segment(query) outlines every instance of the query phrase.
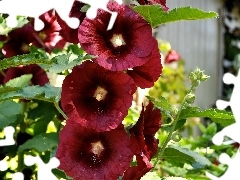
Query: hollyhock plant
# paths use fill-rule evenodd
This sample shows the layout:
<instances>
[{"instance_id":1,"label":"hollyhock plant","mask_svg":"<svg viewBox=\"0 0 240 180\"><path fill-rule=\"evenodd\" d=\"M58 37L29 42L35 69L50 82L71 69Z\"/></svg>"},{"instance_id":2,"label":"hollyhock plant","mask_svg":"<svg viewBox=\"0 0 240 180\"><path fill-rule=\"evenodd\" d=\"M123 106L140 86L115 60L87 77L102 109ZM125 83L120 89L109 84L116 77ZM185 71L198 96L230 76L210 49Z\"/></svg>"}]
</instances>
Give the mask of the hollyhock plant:
<instances>
[{"instance_id":1,"label":"hollyhock plant","mask_svg":"<svg viewBox=\"0 0 240 180\"><path fill-rule=\"evenodd\" d=\"M32 25L31 24L27 24L23 26L23 27L15 29L8 34L8 41L5 43L4 44L2 48L2 52L6 58L12 57L12 56L25 54L29 53L29 48L31 44L35 41L34 33L35 31Z\"/></svg>"},{"instance_id":2,"label":"hollyhock plant","mask_svg":"<svg viewBox=\"0 0 240 180\"><path fill-rule=\"evenodd\" d=\"M141 88L149 88L153 86L155 81L157 81L157 80L162 72L161 56L160 55L158 48L154 48L152 52L149 56L149 60L144 64L140 66L135 67L127 70L127 74L132 77L136 85L137 86Z\"/></svg>"},{"instance_id":3,"label":"hollyhock plant","mask_svg":"<svg viewBox=\"0 0 240 180\"><path fill-rule=\"evenodd\" d=\"M89 54L97 56L95 60L99 65L107 69L114 71L127 70L128 68L132 68L136 66L140 66L147 62L150 57L149 56L154 48L158 46L156 41L152 34L152 28L139 14L132 10L129 6L125 5L119 5L115 2L110 2L108 6L110 10L118 12L118 15L112 29L107 31L107 27L110 19L110 13L100 10L99 10L95 19L91 19L85 18L79 28L78 35L79 40L82 48Z\"/></svg>"},{"instance_id":4,"label":"hollyhock plant","mask_svg":"<svg viewBox=\"0 0 240 180\"><path fill-rule=\"evenodd\" d=\"M57 21L62 29L61 34L65 40L66 41L72 43L77 44L79 43L78 36L78 28L74 29L72 29L67 25L65 21L63 21L56 13ZM70 12L69 17L74 17L79 19L81 23L86 16L86 13L80 11L81 9L85 4L80 2L76 0L75 1Z\"/></svg>"},{"instance_id":5,"label":"hollyhock plant","mask_svg":"<svg viewBox=\"0 0 240 180\"><path fill-rule=\"evenodd\" d=\"M31 84L34 85L38 85L43 86L47 83L49 83L49 80L46 73L41 67L36 64L32 64L32 65L23 66L15 67L7 69L3 82L5 83L14 78L19 77L22 75L27 74L31 74L33 75L31 80Z\"/></svg>"},{"instance_id":6,"label":"hollyhock plant","mask_svg":"<svg viewBox=\"0 0 240 180\"><path fill-rule=\"evenodd\" d=\"M117 128L113 130L101 132L97 132L92 129L83 127L74 121L77 121L73 119L68 119L66 124L61 131L59 136L60 140L56 153L56 157L60 160L60 164L59 169L64 170L67 175L72 177L75 180L83 179L86 180L99 179L111 180L116 179L123 174L125 170L129 167L133 157L133 153L130 148L130 142L129 138L122 125Z\"/></svg>"},{"instance_id":7,"label":"hollyhock plant","mask_svg":"<svg viewBox=\"0 0 240 180\"><path fill-rule=\"evenodd\" d=\"M72 73L67 76L64 81L62 87L61 101L61 105L63 109L69 118L73 118L84 127L92 128L98 131L107 131L115 128L121 123L123 119L127 114L128 109L132 103L132 94L136 91L136 87L132 79L126 74L120 71L118 72L114 72L103 68L97 64L89 61L86 61L80 65L74 68L73 69Z\"/></svg>"}]
</instances>

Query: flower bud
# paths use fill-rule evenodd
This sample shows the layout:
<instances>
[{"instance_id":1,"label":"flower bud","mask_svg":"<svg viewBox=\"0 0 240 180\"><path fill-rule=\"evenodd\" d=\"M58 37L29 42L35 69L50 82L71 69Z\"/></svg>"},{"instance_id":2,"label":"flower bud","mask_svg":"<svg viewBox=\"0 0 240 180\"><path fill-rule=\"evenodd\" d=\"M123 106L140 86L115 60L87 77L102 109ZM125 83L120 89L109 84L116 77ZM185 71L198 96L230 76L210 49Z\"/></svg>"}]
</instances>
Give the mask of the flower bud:
<instances>
[{"instance_id":1,"label":"flower bud","mask_svg":"<svg viewBox=\"0 0 240 180\"><path fill-rule=\"evenodd\" d=\"M178 111L177 107L173 106L172 105L171 111L171 115L174 117L176 117L178 113Z\"/></svg>"},{"instance_id":2,"label":"flower bud","mask_svg":"<svg viewBox=\"0 0 240 180\"><path fill-rule=\"evenodd\" d=\"M205 82L206 80L210 78L210 76L208 76L204 74L203 74L200 79L201 82Z\"/></svg>"},{"instance_id":3,"label":"flower bud","mask_svg":"<svg viewBox=\"0 0 240 180\"><path fill-rule=\"evenodd\" d=\"M189 77L192 83L196 81L197 79L197 77L194 72L191 72L189 75Z\"/></svg>"},{"instance_id":4,"label":"flower bud","mask_svg":"<svg viewBox=\"0 0 240 180\"><path fill-rule=\"evenodd\" d=\"M173 141L178 142L181 140L182 136L180 133L176 132L172 134L172 139Z\"/></svg>"},{"instance_id":5,"label":"flower bud","mask_svg":"<svg viewBox=\"0 0 240 180\"><path fill-rule=\"evenodd\" d=\"M195 100L195 95L190 93L191 94L187 94L187 96L185 98L187 103L191 103L190 104L194 102Z\"/></svg>"}]
</instances>

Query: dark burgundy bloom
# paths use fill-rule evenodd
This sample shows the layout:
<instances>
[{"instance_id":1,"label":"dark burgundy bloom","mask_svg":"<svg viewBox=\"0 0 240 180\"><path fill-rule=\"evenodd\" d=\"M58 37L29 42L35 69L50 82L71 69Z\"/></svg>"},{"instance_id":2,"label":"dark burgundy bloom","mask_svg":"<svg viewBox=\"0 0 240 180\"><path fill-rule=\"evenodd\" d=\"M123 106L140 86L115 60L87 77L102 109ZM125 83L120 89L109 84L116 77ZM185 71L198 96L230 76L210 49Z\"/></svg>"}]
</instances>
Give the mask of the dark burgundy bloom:
<instances>
[{"instance_id":1,"label":"dark burgundy bloom","mask_svg":"<svg viewBox=\"0 0 240 180\"><path fill-rule=\"evenodd\" d=\"M168 64L169 64L173 62L177 61L181 59L180 55L177 53L178 52L174 50L170 50L166 56L165 59L165 63Z\"/></svg>"},{"instance_id":2,"label":"dark burgundy bloom","mask_svg":"<svg viewBox=\"0 0 240 180\"><path fill-rule=\"evenodd\" d=\"M57 14L57 21L61 27L62 29L61 34L65 40L71 43L77 44L78 42L79 44L78 35L78 27L77 29L73 29L68 26L65 21L63 21ZM85 4L80 2L76 0L75 1L70 12L69 17L74 17L79 19L81 23L86 16L86 13L80 11L81 9Z\"/></svg>"},{"instance_id":3,"label":"dark burgundy bloom","mask_svg":"<svg viewBox=\"0 0 240 180\"><path fill-rule=\"evenodd\" d=\"M3 35L0 35L0 41L6 41L7 40L7 36Z\"/></svg>"},{"instance_id":4,"label":"dark burgundy bloom","mask_svg":"<svg viewBox=\"0 0 240 180\"><path fill-rule=\"evenodd\" d=\"M169 8L166 6L166 0L137 0L140 5L145 5L146 4L147 5L160 4L161 6L164 11L168 11Z\"/></svg>"},{"instance_id":5,"label":"dark burgundy bloom","mask_svg":"<svg viewBox=\"0 0 240 180\"><path fill-rule=\"evenodd\" d=\"M34 35L35 31L32 25L31 24L27 24L23 26L23 27L15 29L8 34L8 38L9 40L5 43L4 44L2 48L2 52L6 58L12 57L13 56L25 54L29 53L29 45L35 41L35 39Z\"/></svg>"},{"instance_id":6,"label":"dark burgundy bloom","mask_svg":"<svg viewBox=\"0 0 240 180\"><path fill-rule=\"evenodd\" d=\"M158 140L154 137L157 131L160 129L161 125L161 113L159 109L155 109L153 104L154 103L150 102L149 103L147 106L145 112L144 110L144 106L143 108L137 123L131 128L129 132L134 136L135 136L138 141L142 152L150 159L156 154L158 147L157 148L158 142Z\"/></svg>"},{"instance_id":7,"label":"dark burgundy bloom","mask_svg":"<svg viewBox=\"0 0 240 180\"><path fill-rule=\"evenodd\" d=\"M36 41L35 39L34 45L38 47L42 47L45 48L46 51L50 52L54 49L52 48L57 48L61 49L65 46L66 42L63 38L61 34L62 29L58 23L57 20L56 16L54 15L52 11L49 11L40 16L40 18L44 23L45 24L43 29L34 34Z\"/></svg>"},{"instance_id":8,"label":"dark burgundy bloom","mask_svg":"<svg viewBox=\"0 0 240 180\"><path fill-rule=\"evenodd\" d=\"M132 78L137 86L141 88L149 88L153 86L155 81L157 81L157 80L162 72L161 56L160 55L158 48L156 47L149 56L149 60L144 64L140 66L135 67L131 69L127 70L127 74L132 77Z\"/></svg>"},{"instance_id":9,"label":"dark burgundy bloom","mask_svg":"<svg viewBox=\"0 0 240 180\"><path fill-rule=\"evenodd\" d=\"M130 167L126 172L124 175L126 180L128 179L132 179L136 180L138 179L146 173L153 167L150 162L151 158L157 153L158 145L158 141L154 136L155 134L159 129L161 125L161 114L159 109L155 109L153 108L153 104L151 101L147 106L145 112L144 110L144 106L143 108L139 118L137 122L129 131L131 135L131 137L132 151L136 154L137 160L137 166Z\"/></svg>"},{"instance_id":10,"label":"dark burgundy bloom","mask_svg":"<svg viewBox=\"0 0 240 180\"><path fill-rule=\"evenodd\" d=\"M109 9L118 13L118 15L112 29L107 31L107 29L111 15L105 11L99 10L95 19L91 20L86 17L82 23L79 28L78 35L79 40L82 47L89 54L98 56L95 60L99 65L107 69L114 71L127 70L128 68L132 68L136 66L140 66L147 62L151 53L154 48L158 46L156 41L153 41L152 30L151 26L137 13L128 6L123 4L124 5L119 5L115 2L110 2L108 5Z\"/></svg>"},{"instance_id":11,"label":"dark burgundy bloom","mask_svg":"<svg viewBox=\"0 0 240 180\"><path fill-rule=\"evenodd\" d=\"M141 155L136 155L137 165L138 166L133 166L128 168L125 172L123 177L122 180L140 180L141 178L142 177L153 168L153 166L149 161L145 155L144 157L143 153L141 157Z\"/></svg>"},{"instance_id":12,"label":"dark burgundy bloom","mask_svg":"<svg viewBox=\"0 0 240 180\"><path fill-rule=\"evenodd\" d=\"M22 75L27 74L32 74L33 76L31 80L31 84L36 85L44 86L45 84L49 82L49 80L45 71L39 66L35 64L30 65L15 67L7 69L6 74L6 75L3 82L5 83L14 78L19 77Z\"/></svg>"},{"instance_id":13,"label":"dark burgundy bloom","mask_svg":"<svg viewBox=\"0 0 240 180\"><path fill-rule=\"evenodd\" d=\"M73 69L72 73L65 78L62 88L61 103L63 110L65 111L69 118L73 118L84 127L92 128L98 131L105 131L113 129L117 127L121 123L123 119L127 114L128 108L131 106L133 93L137 90L132 79L126 74L120 71L116 72L104 69L97 64L89 61L87 61L78 66Z\"/></svg>"},{"instance_id":14,"label":"dark burgundy bloom","mask_svg":"<svg viewBox=\"0 0 240 180\"><path fill-rule=\"evenodd\" d=\"M76 180L82 179L87 180L94 180L92 179L101 180L111 180L116 179L123 174L125 170L129 167L132 160L133 154L129 147L130 147L130 142L129 138L122 125L117 128L113 130L101 132L97 132L93 129L85 128L78 124L75 119L68 119L66 125L60 133L60 142L57 149L56 156L60 161L59 169L64 170L66 174Z\"/></svg>"}]
</instances>

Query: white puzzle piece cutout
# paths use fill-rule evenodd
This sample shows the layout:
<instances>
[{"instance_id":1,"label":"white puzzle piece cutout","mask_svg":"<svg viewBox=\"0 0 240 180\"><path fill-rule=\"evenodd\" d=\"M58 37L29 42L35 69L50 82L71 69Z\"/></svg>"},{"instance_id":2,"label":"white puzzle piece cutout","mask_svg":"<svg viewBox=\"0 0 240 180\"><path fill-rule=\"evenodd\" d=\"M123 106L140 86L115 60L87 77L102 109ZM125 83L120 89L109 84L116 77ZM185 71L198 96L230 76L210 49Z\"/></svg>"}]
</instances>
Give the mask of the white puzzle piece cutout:
<instances>
[{"instance_id":1,"label":"white puzzle piece cutout","mask_svg":"<svg viewBox=\"0 0 240 180\"><path fill-rule=\"evenodd\" d=\"M89 4L90 6L90 7L87 12L86 15L89 19L94 19L97 15L97 10L100 9L101 9L110 13L111 15L111 16L107 29L108 30L112 29L114 23L117 17L117 12L114 12L110 11L107 7L107 3L108 5L109 0L103 0L99 1L93 0L79 0L82 2L86 4ZM123 3L122 0L117 0L115 1L119 4L122 4Z\"/></svg>"},{"instance_id":2,"label":"white puzzle piece cutout","mask_svg":"<svg viewBox=\"0 0 240 180\"><path fill-rule=\"evenodd\" d=\"M5 160L1 160L0 163L0 171L6 171L8 169L8 165L6 161Z\"/></svg>"},{"instance_id":3,"label":"white puzzle piece cutout","mask_svg":"<svg viewBox=\"0 0 240 180\"><path fill-rule=\"evenodd\" d=\"M56 168L60 165L60 161L55 157L51 158L49 162L46 165L39 156L34 157L34 156L29 155L25 157L24 160L25 165L30 166L37 164L38 168L37 176L37 180L58 180L56 176L52 173L52 169Z\"/></svg>"},{"instance_id":4,"label":"white puzzle piece cutout","mask_svg":"<svg viewBox=\"0 0 240 180\"><path fill-rule=\"evenodd\" d=\"M15 143L13 136L13 135L15 131L15 129L11 126L7 126L9 127L5 127L3 130L5 137L5 139L0 139L0 147L3 146L7 146L14 145Z\"/></svg>"},{"instance_id":5,"label":"white puzzle piece cutout","mask_svg":"<svg viewBox=\"0 0 240 180\"><path fill-rule=\"evenodd\" d=\"M228 106L230 106L232 111L235 118L235 123L230 125L226 127L215 135L212 140L214 144L219 145L220 145L223 143L225 135L226 136L230 138L236 142L240 143L240 138L239 134L240 126L240 112L239 108L240 98L240 72L235 78L235 76L229 73L226 73L223 77L223 82L226 84L234 84L234 87L232 93L231 98L229 102L221 100L217 100L216 105L218 109L224 109Z\"/></svg>"},{"instance_id":6,"label":"white puzzle piece cutout","mask_svg":"<svg viewBox=\"0 0 240 180\"><path fill-rule=\"evenodd\" d=\"M39 19L39 16L43 14L52 9L56 9L55 10L61 18L61 19L65 21L70 28L75 29L78 27L80 22L79 19L73 17L69 17L70 12L73 4L75 0L60 0L62 1L56 0L0 0L0 13L9 14L9 15L6 19L7 26L13 28L17 26L17 21L16 16L22 16L31 17L35 19L34 23L34 27L36 31L38 31L44 28L44 24L42 20ZM103 0L99 1L93 0L77 0L79 1L91 5L86 14L89 19L92 19L96 17L98 9L102 9L110 13L111 13L111 18L107 30L111 29L117 17L117 12L110 11L107 7L109 0ZM123 4L122 0L116 0L118 4Z\"/></svg>"},{"instance_id":7,"label":"white puzzle piece cutout","mask_svg":"<svg viewBox=\"0 0 240 180\"><path fill-rule=\"evenodd\" d=\"M14 174L13 175L12 180L24 180L24 176L23 173L19 172L18 172Z\"/></svg>"},{"instance_id":8,"label":"white puzzle piece cutout","mask_svg":"<svg viewBox=\"0 0 240 180\"><path fill-rule=\"evenodd\" d=\"M5 137L5 139L1 139L0 142L0 147L3 146L7 146L14 145L15 143L13 136L13 135L15 131L15 130L12 126L8 126L3 129L3 130ZM7 161L3 160L1 160L0 163L0 171L6 171L8 169L8 165ZM13 178L11 179L16 180L24 180L24 177L22 173L18 172L18 173L13 174Z\"/></svg>"},{"instance_id":9,"label":"white puzzle piece cutout","mask_svg":"<svg viewBox=\"0 0 240 180\"><path fill-rule=\"evenodd\" d=\"M229 102L221 100L217 100L216 104L217 108L222 110L226 108L228 106L230 106L236 122L224 128L213 136L212 142L216 145L227 144L230 142L234 143L235 142L240 143L240 138L239 134L240 126L240 112L239 108L240 102L240 71L239 69L237 77L229 73L224 74L223 78L223 82L226 84L234 84L234 86L231 97ZM234 178L240 179L239 169L240 165L240 152L239 148L237 152L231 159L226 153L222 153L219 158L219 161L224 164L228 164L228 168L226 171L221 177L217 177L207 172L206 171L206 176L212 179L213 180L228 180ZM226 140L224 143L224 137L228 137L232 139L232 140L226 142Z\"/></svg>"}]
</instances>

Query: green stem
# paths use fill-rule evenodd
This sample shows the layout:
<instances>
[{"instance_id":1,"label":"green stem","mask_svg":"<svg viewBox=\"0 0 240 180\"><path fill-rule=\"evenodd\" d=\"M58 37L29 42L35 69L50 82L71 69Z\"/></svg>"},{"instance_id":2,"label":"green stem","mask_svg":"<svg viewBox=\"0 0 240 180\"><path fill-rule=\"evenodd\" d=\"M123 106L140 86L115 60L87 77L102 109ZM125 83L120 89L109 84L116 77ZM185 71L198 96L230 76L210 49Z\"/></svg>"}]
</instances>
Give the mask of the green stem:
<instances>
[{"instance_id":1,"label":"green stem","mask_svg":"<svg viewBox=\"0 0 240 180\"><path fill-rule=\"evenodd\" d=\"M24 167L24 152L18 152L18 164L17 171L20 172L21 172Z\"/></svg>"},{"instance_id":2,"label":"green stem","mask_svg":"<svg viewBox=\"0 0 240 180\"><path fill-rule=\"evenodd\" d=\"M4 71L2 70L0 70L0 74L2 74L5 78L6 75Z\"/></svg>"},{"instance_id":3,"label":"green stem","mask_svg":"<svg viewBox=\"0 0 240 180\"><path fill-rule=\"evenodd\" d=\"M185 105L186 101L186 96L192 92L193 88L194 87L191 87L184 99L182 103L175 119L172 119L173 125L172 123L172 127L168 135L158 153L157 158L154 164L154 168L156 166L159 160L162 156L163 155L168 143L171 139L172 135L175 131L175 128L179 119L181 112Z\"/></svg>"},{"instance_id":4,"label":"green stem","mask_svg":"<svg viewBox=\"0 0 240 180\"><path fill-rule=\"evenodd\" d=\"M68 118L66 115L59 106L57 102L54 102L54 104L56 108L61 114L65 119L69 119Z\"/></svg>"}]
</instances>

